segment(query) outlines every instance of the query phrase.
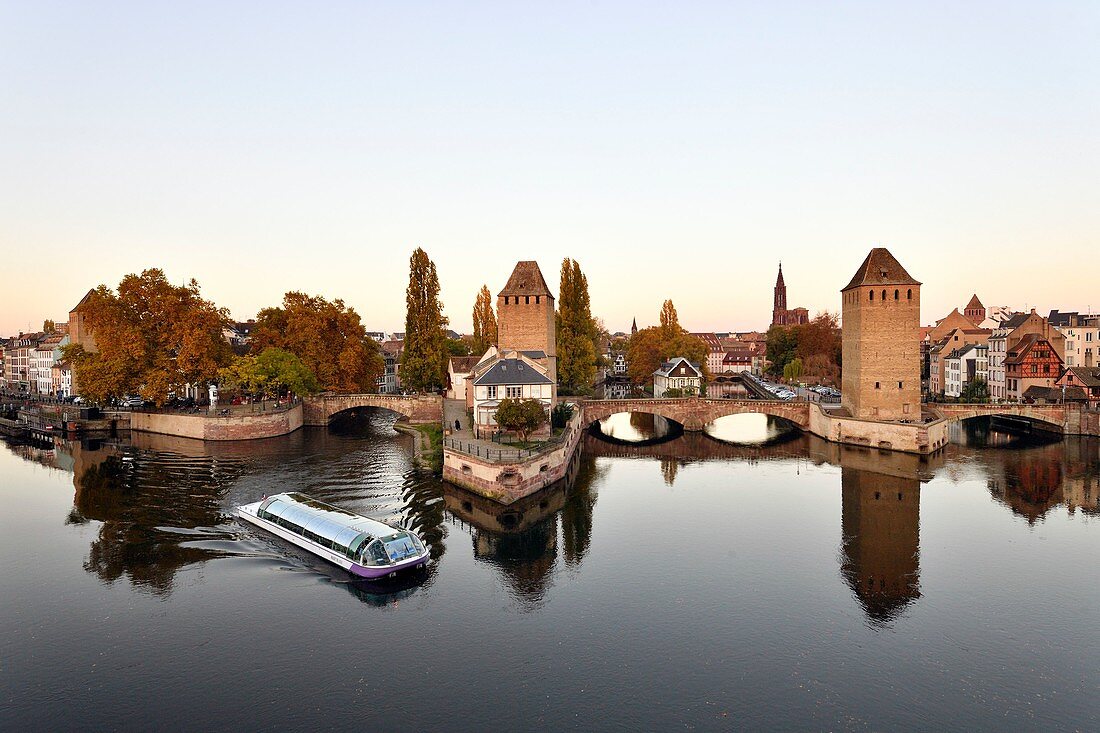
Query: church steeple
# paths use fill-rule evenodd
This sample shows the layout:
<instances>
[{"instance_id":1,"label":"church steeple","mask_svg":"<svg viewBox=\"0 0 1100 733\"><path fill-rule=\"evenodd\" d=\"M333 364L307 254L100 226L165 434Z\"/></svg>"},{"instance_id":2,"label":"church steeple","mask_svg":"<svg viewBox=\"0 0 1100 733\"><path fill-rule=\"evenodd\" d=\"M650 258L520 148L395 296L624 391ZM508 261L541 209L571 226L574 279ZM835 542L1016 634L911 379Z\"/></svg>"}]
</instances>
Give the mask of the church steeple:
<instances>
[{"instance_id":1,"label":"church steeple","mask_svg":"<svg viewBox=\"0 0 1100 733\"><path fill-rule=\"evenodd\" d=\"M782 265L780 261L778 274L774 290L773 305L773 325L782 325L786 323L787 301L786 288L782 271Z\"/></svg>"},{"instance_id":2,"label":"church steeple","mask_svg":"<svg viewBox=\"0 0 1100 733\"><path fill-rule=\"evenodd\" d=\"M634 318L632 324L631 331L631 335L635 335L636 334L638 330L636 320L636 318Z\"/></svg>"}]
</instances>

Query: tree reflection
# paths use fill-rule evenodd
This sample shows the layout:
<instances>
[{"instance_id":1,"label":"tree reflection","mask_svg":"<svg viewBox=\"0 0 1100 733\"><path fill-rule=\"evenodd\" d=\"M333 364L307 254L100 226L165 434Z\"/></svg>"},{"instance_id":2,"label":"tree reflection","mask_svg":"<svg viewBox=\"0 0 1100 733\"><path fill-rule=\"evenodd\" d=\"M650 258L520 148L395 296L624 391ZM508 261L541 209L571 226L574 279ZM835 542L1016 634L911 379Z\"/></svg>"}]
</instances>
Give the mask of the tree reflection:
<instances>
[{"instance_id":1,"label":"tree reflection","mask_svg":"<svg viewBox=\"0 0 1100 733\"><path fill-rule=\"evenodd\" d=\"M71 458L75 485L74 511L70 516L72 521L96 520L103 523L91 546L84 567L109 584L125 576L134 586L158 595L170 594L175 575L182 567L218 556L224 553L199 545L202 535L182 534L169 528L213 528L222 521L221 498L240 471L239 465L214 459L200 460L177 457L173 460L117 444L73 441L59 444L58 450Z\"/></svg>"}]
</instances>

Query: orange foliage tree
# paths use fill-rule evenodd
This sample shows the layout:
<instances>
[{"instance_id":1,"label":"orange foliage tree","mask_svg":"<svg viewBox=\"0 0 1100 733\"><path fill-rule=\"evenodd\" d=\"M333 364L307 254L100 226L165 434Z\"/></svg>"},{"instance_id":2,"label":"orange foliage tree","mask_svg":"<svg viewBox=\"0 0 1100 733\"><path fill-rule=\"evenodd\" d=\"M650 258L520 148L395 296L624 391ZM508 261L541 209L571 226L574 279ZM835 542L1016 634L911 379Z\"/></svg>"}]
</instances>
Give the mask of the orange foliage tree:
<instances>
[{"instance_id":1,"label":"orange foliage tree","mask_svg":"<svg viewBox=\"0 0 1100 733\"><path fill-rule=\"evenodd\" d=\"M258 313L250 341L252 354L260 354L268 347L283 349L296 355L316 377L319 385L324 390L354 392L374 391L377 380L384 372L384 361L376 342L369 338L358 314L339 299L331 302L320 296L312 296L299 292L289 292L284 295L282 307L265 308Z\"/></svg>"},{"instance_id":2,"label":"orange foliage tree","mask_svg":"<svg viewBox=\"0 0 1100 733\"><path fill-rule=\"evenodd\" d=\"M231 348L222 333L229 320L228 313L200 296L198 283L194 280L183 286L171 285L161 269L147 269L140 274L125 275L116 292L101 284L92 294L84 310L86 322L95 337L96 351L88 352L79 343L65 347L65 357L70 360L82 395L96 402L134 393L159 404L172 392L181 391L188 384L202 385L212 381L231 358Z\"/></svg>"}]
</instances>

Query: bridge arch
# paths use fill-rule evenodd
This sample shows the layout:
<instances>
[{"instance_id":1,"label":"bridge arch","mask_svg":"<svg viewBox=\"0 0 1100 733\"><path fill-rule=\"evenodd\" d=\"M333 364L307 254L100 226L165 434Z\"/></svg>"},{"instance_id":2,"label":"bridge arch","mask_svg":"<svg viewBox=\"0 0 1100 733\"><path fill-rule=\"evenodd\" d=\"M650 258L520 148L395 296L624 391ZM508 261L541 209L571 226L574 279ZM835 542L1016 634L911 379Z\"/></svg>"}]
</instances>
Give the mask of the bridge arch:
<instances>
[{"instance_id":1,"label":"bridge arch","mask_svg":"<svg viewBox=\"0 0 1100 733\"><path fill-rule=\"evenodd\" d=\"M325 393L308 397L304 401L304 424L311 426L327 426L335 415L345 411L362 407L374 407L389 410L405 418L411 423L417 424L430 423L441 423L443 415L443 400L439 395L395 395L366 393L354 394Z\"/></svg>"},{"instance_id":2,"label":"bridge arch","mask_svg":"<svg viewBox=\"0 0 1100 733\"><path fill-rule=\"evenodd\" d=\"M1070 413L1080 409L1073 405L1056 404L1046 405L1018 404L937 404L936 409L947 418L959 422L963 422L977 418L1005 418L1029 421L1037 427L1051 432L1066 433L1069 422Z\"/></svg>"}]
</instances>

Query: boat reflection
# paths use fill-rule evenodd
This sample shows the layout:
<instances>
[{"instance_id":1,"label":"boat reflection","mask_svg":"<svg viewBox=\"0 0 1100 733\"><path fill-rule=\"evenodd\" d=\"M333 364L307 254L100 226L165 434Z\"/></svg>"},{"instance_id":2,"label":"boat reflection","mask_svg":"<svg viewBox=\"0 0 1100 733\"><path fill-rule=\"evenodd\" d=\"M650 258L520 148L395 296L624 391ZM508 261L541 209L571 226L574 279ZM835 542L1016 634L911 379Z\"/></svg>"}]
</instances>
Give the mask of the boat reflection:
<instances>
[{"instance_id":1,"label":"boat reflection","mask_svg":"<svg viewBox=\"0 0 1100 733\"><path fill-rule=\"evenodd\" d=\"M444 484L444 502L453 519L470 529L474 558L496 568L509 594L521 610L534 610L541 605L552 583L560 554L566 568L578 568L590 549L594 509L597 497L594 488L599 470L593 457L580 450L575 456L564 478L539 492L506 506L451 484Z\"/></svg>"}]
</instances>

